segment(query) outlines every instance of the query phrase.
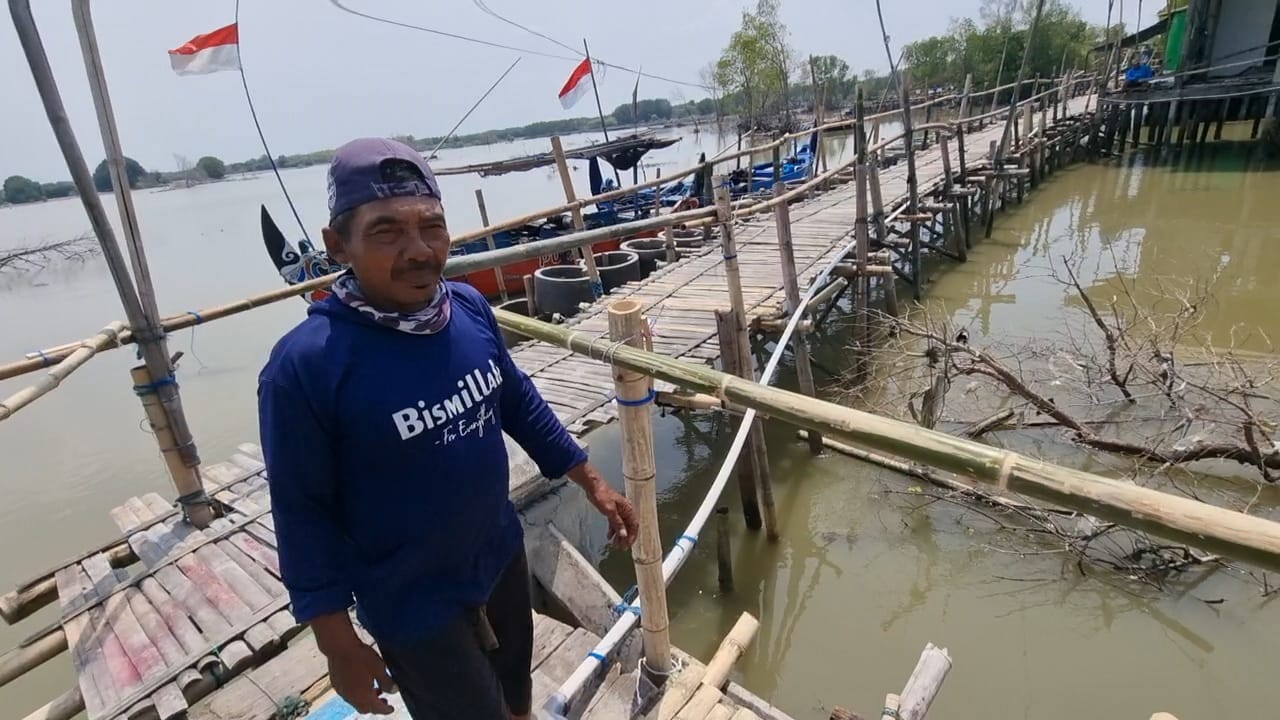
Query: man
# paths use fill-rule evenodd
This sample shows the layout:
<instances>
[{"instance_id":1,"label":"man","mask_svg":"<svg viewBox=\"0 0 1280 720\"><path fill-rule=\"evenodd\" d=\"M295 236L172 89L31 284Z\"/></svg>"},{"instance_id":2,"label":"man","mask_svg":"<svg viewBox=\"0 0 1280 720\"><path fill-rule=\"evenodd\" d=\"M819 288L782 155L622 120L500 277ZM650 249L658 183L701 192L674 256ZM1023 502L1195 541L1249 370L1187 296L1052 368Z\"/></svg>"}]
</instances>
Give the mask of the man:
<instances>
[{"instance_id":1,"label":"man","mask_svg":"<svg viewBox=\"0 0 1280 720\"><path fill-rule=\"evenodd\" d=\"M532 620L521 524L508 497L508 462L503 433L520 443L547 477L569 476L608 520L612 541L627 548L638 531L631 504L604 481L506 351L491 308L472 287L442 279L450 244L437 181L420 155L404 144L383 139L359 139L338 149L328 174L330 224L322 232L328 255L351 269L333 284L333 296L310 306L307 319L278 342L259 378L260 431L267 466L282 573L297 621L309 623L326 658L334 689L361 713L389 714L393 709L381 695L398 690L414 720L527 718L531 711ZM353 604L379 650L359 640L347 613Z\"/></svg>"}]
</instances>

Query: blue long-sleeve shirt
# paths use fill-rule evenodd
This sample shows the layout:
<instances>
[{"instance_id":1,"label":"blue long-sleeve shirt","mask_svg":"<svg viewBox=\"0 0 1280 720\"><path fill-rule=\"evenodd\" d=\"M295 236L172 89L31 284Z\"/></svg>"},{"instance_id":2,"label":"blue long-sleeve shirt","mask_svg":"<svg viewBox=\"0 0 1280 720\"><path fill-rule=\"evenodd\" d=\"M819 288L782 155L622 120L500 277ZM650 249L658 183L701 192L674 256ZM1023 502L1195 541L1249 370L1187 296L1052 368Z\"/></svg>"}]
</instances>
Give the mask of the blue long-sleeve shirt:
<instances>
[{"instance_id":1,"label":"blue long-sleeve shirt","mask_svg":"<svg viewBox=\"0 0 1280 720\"><path fill-rule=\"evenodd\" d=\"M291 597L293 613L299 622L350 608L354 600L362 622L380 643L407 642L428 637L467 607L482 604L522 542L522 527L508 498L508 461L503 431L519 443L547 477L560 477L587 458L506 351L492 310L471 286L451 282L452 314L448 327L434 335L415 335L383 327L332 297L310 306L307 319L280 340L259 377L259 417L283 579Z\"/></svg>"}]
</instances>

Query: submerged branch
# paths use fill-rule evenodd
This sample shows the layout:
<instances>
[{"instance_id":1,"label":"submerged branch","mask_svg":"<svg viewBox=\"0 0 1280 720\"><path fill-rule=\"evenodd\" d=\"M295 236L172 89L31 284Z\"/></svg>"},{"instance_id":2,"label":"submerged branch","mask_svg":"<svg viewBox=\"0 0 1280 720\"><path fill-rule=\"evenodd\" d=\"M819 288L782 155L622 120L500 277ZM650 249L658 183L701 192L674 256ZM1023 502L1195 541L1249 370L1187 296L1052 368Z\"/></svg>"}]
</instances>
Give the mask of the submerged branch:
<instances>
[{"instance_id":1,"label":"submerged branch","mask_svg":"<svg viewBox=\"0 0 1280 720\"><path fill-rule=\"evenodd\" d=\"M81 235L70 239L5 250L0 250L0 274L6 271L29 272L43 270L54 261L82 261L98 253L100 248L90 235Z\"/></svg>"}]
</instances>

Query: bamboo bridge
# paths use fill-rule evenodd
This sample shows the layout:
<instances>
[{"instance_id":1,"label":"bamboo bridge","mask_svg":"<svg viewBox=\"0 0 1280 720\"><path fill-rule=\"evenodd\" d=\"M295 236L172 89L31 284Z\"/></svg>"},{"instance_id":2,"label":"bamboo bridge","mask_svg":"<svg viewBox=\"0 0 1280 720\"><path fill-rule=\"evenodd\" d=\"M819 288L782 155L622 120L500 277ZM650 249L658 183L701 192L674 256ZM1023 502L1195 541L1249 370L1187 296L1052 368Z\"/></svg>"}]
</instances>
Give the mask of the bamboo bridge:
<instances>
[{"instance_id":1,"label":"bamboo bridge","mask_svg":"<svg viewBox=\"0 0 1280 720\"><path fill-rule=\"evenodd\" d=\"M640 536L633 551L639 596L621 598L578 551L572 533L574 507L561 480L542 478L513 445L510 495L526 524L526 542L540 607L535 619L534 706L548 717L783 720L789 716L730 680L731 667L751 641L758 623L744 614L706 665L673 647L667 630L666 588L689 555L744 449L743 520L776 536L767 454L756 413L846 442L855 443L1269 568L1280 567L1280 525L816 400L804 334L849 292L862 341L876 318L896 314L899 281L921 296L929 259L964 260L997 211L1096 145L1100 124L1090 109L1094 79L1070 76L1032 85L1026 99L981 115L970 111L971 100L1006 88L931 100L917 128L904 77L900 112L867 116L859 103L856 119L821 125L819 133L854 131L857 158L791 187L775 185L772 197L731 200L723 182L713 182L714 204L584 232L579 215L583 206L626 195L636 187L577 200L565 174L567 204L538 213L574 213L579 233L454 259L446 272L455 276L657 228L667 237L669 264L645 280L618 288L558 326L498 311L502 329L536 340L518 345L512 354L575 437L617 419L622 427L626 489L640 516ZM325 660L291 615L281 577L262 453L249 443L225 463L201 463L184 419L165 334L290 298L333 280L323 278L196 313L160 318L135 223L123 223L132 266L126 264L71 130L26 2L10 0L28 61L129 316L96 335L0 366L0 380L43 370L39 381L0 402L0 422L44 396L100 352L137 342L145 359L131 377L180 498L176 504L154 494L127 499L109 512L121 535L20 584L0 599L0 615L13 624L56 601L60 619L0 657L0 686L68 651L78 684L25 717L29 720L190 717L194 720L341 719L356 715L329 687ZM688 528L665 555L657 527L651 418L653 400L694 408L734 408L744 413L733 447ZM946 650L928 645L901 692L886 696L887 717L922 720L952 665ZM119 142L94 41L83 45L123 216L132 215ZM802 395L772 388L769 382L786 347L794 348ZM771 333L779 347L758 373L750 352L750 333ZM675 250L676 231L700 231L704 245L682 259ZM673 175L714 176L732 154ZM466 242L527 221L520 217L454 238ZM935 122L933 105L958 104L959 118ZM880 123L901 120L903 131L881 140ZM778 151L791 135L741 153ZM77 21L87 18L86 0L76 0Z\"/></svg>"}]
</instances>

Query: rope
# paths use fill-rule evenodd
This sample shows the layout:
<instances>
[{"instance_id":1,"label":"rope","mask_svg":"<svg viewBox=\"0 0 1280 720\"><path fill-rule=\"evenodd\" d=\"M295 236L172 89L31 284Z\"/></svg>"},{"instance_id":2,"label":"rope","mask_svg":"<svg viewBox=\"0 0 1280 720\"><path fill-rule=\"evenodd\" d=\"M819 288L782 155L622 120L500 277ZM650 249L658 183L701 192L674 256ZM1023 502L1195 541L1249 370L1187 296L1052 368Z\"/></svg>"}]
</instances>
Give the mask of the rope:
<instances>
[{"instance_id":1,"label":"rope","mask_svg":"<svg viewBox=\"0 0 1280 720\"><path fill-rule=\"evenodd\" d=\"M614 401L619 405L625 407L641 407L653 403L656 398L656 392L651 388L644 398L633 400L628 400L615 396Z\"/></svg>"},{"instance_id":2,"label":"rope","mask_svg":"<svg viewBox=\"0 0 1280 720\"><path fill-rule=\"evenodd\" d=\"M299 720L306 717L310 710L310 704L298 695L291 694L278 701L251 673L246 673L242 676L258 689L275 707L276 711L273 717L277 720ZM225 685L226 676L223 670L215 668L213 674L215 686L220 689ZM212 651L212 655L218 660L222 668L227 668L227 664L216 647Z\"/></svg>"},{"instance_id":3,"label":"rope","mask_svg":"<svg viewBox=\"0 0 1280 720\"><path fill-rule=\"evenodd\" d=\"M133 389L136 395L140 397L156 394L159 388L177 384L176 377L172 374L167 376L146 384L134 385Z\"/></svg>"}]
</instances>

